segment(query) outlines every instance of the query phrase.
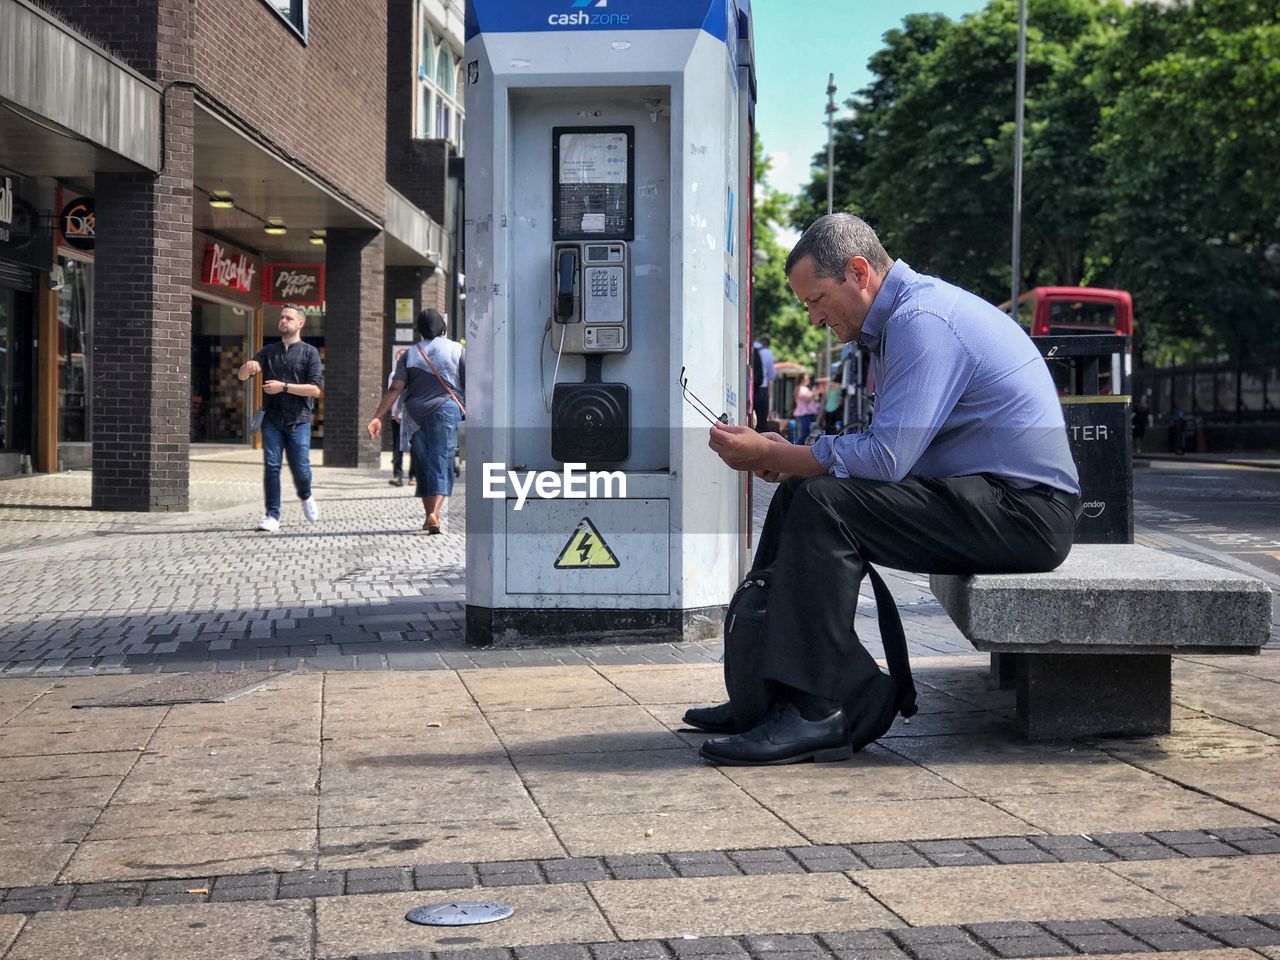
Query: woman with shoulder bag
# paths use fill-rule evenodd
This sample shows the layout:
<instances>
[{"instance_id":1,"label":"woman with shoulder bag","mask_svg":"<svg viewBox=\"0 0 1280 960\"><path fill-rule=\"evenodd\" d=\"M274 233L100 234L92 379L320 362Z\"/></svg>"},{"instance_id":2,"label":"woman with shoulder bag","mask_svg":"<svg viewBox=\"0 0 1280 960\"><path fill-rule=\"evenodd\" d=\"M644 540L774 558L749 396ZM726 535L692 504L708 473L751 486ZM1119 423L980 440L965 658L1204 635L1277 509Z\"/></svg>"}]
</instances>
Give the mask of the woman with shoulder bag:
<instances>
[{"instance_id":1,"label":"woman with shoulder bag","mask_svg":"<svg viewBox=\"0 0 1280 960\"><path fill-rule=\"evenodd\" d=\"M416 477L416 494L422 499L426 516L422 528L432 534L442 533L442 514L445 500L452 494L458 423L464 418L465 352L463 346L447 338L445 320L438 311L428 308L419 313L417 323L420 341L398 360L391 383L368 426L369 436L375 438L381 434L382 419L399 397L402 404L402 429L411 421L413 429L410 445Z\"/></svg>"}]
</instances>

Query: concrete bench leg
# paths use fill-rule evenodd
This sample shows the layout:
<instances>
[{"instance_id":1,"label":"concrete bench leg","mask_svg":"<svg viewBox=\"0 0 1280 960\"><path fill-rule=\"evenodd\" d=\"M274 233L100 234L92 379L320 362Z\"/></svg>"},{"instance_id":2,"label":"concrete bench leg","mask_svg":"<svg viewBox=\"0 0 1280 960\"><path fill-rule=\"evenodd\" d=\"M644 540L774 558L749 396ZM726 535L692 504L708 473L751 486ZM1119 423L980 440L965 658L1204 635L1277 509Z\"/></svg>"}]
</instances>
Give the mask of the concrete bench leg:
<instances>
[{"instance_id":1,"label":"concrete bench leg","mask_svg":"<svg viewBox=\"0 0 1280 960\"><path fill-rule=\"evenodd\" d=\"M1012 689L1016 686L1016 668L1017 654L1009 653L991 652L990 657L990 674L992 687L999 690Z\"/></svg>"},{"instance_id":2,"label":"concrete bench leg","mask_svg":"<svg viewBox=\"0 0 1280 960\"><path fill-rule=\"evenodd\" d=\"M1028 739L1050 739L1086 736L1139 736L1169 733L1171 718L1171 656L1133 653L1121 655L1080 654L1025 654L1016 656L1017 682L1017 716Z\"/></svg>"}]
</instances>

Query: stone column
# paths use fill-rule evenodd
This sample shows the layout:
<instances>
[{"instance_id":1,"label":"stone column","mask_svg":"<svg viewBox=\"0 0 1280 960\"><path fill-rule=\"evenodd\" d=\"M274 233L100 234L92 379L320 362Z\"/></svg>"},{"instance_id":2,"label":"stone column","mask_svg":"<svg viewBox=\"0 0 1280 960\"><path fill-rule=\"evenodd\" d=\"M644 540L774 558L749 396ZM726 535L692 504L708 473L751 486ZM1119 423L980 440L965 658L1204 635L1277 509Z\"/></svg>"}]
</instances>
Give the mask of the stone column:
<instances>
[{"instance_id":1,"label":"stone column","mask_svg":"<svg viewBox=\"0 0 1280 960\"><path fill-rule=\"evenodd\" d=\"M329 229L326 242L325 389L324 462L326 466L377 468L380 458L380 444L369 439L364 429L376 408L383 391L384 301L383 297L384 237L380 231L353 229Z\"/></svg>"},{"instance_id":2,"label":"stone column","mask_svg":"<svg viewBox=\"0 0 1280 960\"><path fill-rule=\"evenodd\" d=\"M97 234L94 288L92 471L92 503L93 509L135 511L184 511L188 509L190 410L191 253L194 101L190 87L174 86L166 92L164 168L160 175L99 173L95 177Z\"/></svg>"}]
</instances>

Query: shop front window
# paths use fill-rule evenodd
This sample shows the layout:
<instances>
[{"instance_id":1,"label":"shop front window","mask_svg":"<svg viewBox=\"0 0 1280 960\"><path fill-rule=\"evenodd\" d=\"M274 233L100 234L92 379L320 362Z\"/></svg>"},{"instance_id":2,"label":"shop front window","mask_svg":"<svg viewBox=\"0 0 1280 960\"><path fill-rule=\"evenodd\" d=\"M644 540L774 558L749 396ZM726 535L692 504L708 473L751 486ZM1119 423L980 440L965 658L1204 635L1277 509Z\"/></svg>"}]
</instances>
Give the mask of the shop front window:
<instances>
[{"instance_id":1,"label":"shop front window","mask_svg":"<svg viewBox=\"0 0 1280 960\"><path fill-rule=\"evenodd\" d=\"M0 451L8 448L10 424L12 420L11 406L12 360L11 329L13 324L14 306L14 297L12 291L0 286Z\"/></svg>"},{"instance_id":2,"label":"shop front window","mask_svg":"<svg viewBox=\"0 0 1280 960\"><path fill-rule=\"evenodd\" d=\"M253 311L248 308L216 303L194 297L192 306L191 415L191 442L243 442L246 438L248 411L248 392L254 382L242 383L236 375L237 369L251 357L249 349L252 330Z\"/></svg>"},{"instance_id":3,"label":"shop front window","mask_svg":"<svg viewBox=\"0 0 1280 960\"><path fill-rule=\"evenodd\" d=\"M93 264L60 257L65 284L58 295L58 438L59 442L87 442L91 440L89 413L92 314L93 294Z\"/></svg>"},{"instance_id":4,"label":"shop front window","mask_svg":"<svg viewBox=\"0 0 1280 960\"><path fill-rule=\"evenodd\" d=\"M29 292L0 286L0 451L30 452L32 433L31 427L34 359L33 344L33 298Z\"/></svg>"}]
</instances>

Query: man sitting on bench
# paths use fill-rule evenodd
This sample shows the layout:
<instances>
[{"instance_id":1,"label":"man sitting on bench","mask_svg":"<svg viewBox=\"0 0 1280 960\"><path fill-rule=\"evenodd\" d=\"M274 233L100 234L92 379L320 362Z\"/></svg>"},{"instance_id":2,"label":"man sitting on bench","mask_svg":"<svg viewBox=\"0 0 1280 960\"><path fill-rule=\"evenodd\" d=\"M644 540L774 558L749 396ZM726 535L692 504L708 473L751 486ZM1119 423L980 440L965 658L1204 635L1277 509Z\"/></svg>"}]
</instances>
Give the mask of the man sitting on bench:
<instances>
[{"instance_id":1,"label":"man sitting on bench","mask_svg":"<svg viewBox=\"0 0 1280 960\"><path fill-rule=\"evenodd\" d=\"M763 647L755 665L772 694L773 709L750 731L704 741L700 755L715 763L749 765L838 758L887 732L899 702L894 684L865 682L878 668L851 631L859 586L868 563L922 573L1040 572L1054 569L1070 552L1080 489L1060 406L1047 366L1016 321L976 296L890 259L873 230L857 217L842 213L823 216L807 229L785 263L790 287L808 310L811 324L828 326L840 342L858 341L870 350L877 391L873 424L865 434L820 437L812 447L788 444L781 436L718 423L711 428L710 446L728 466L780 484L769 509L752 569L771 569ZM685 722L712 733L735 730L732 704L688 710ZM865 694L853 705L847 693L859 689Z\"/></svg>"}]
</instances>

